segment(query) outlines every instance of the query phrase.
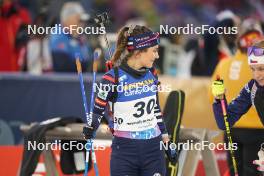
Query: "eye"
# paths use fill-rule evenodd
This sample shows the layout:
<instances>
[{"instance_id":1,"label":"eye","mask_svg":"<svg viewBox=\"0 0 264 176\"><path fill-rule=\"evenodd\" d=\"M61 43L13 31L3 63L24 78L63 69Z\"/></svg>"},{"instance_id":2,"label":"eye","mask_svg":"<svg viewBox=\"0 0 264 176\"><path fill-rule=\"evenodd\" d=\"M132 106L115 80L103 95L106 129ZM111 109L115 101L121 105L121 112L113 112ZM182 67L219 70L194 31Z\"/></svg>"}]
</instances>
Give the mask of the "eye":
<instances>
[{"instance_id":1,"label":"eye","mask_svg":"<svg viewBox=\"0 0 264 176\"><path fill-rule=\"evenodd\" d=\"M159 48L155 48L153 52L158 52L159 50Z\"/></svg>"}]
</instances>

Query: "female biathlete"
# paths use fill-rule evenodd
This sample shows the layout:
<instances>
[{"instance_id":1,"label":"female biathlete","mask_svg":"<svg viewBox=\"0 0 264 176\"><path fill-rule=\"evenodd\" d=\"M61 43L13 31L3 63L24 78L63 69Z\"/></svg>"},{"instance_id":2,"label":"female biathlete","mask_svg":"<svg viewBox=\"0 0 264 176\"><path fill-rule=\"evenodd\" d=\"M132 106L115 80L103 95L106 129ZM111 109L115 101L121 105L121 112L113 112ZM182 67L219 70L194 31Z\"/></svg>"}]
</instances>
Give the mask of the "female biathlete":
<instances>
[{"instance_id":1,"label":"female biathlete","mask_svg":"<svg viewBox=\"0 0 264 176\"><path fill-rule=\"evenodd\" d=\"M118 65L105 74L102 78L99 91L96 97L92 118L93 120L92 127L85 126L83 130L86 139L90 139L94 137L94 133L98 127L103 116L107 105L110 105L112 113L113 135L111 161L110 160L111 172L111 176L145 176L160 175L164 176L166 171L164 149L161 148L160 142L169 143L169 139L160 108L158 98L158 83L156 71L153 67L154 61L159 58L158 50L159 38L159 34L153 32L145 26L137 25L133 27L123 27L119 32L115 51L111 60L114 65ZM168 157L171 161L175 161L178 155L168 147L165 151Z\"/></svg>"},{"instance_id":2,"label":"female biathlete","mask_svg":"<svg viewBox=\"0 0 264 176\"><path fill-rule=\"evenodd\" d=\"M249 80L249 81L240 92L239 95L228 104L225 98L225 89L224 84L222 80L217 80L212 83L212 93L215 97L215 101L213 104L213 108L215 119L219 128L222 129L226 129L226 123L224 122L223 111L221 107L220 99L224 98L225 104L227 107L227 120L229 123L230 128L249 110L252 105L254 106L263 125L264 125L264 40L263 40L256 43L252 46L248 48L248 63L252 71L253 79ZM261 147L264 140L264 129L259 129L257 130L253 130L249 133L244 132L240 131L240 139L236 139L236 141L240 141L247 142L248 144L252 143L252 139L257 138L259 142L254 142L255 146ZM257 159L257 152L255 153L251 153L251 155L245 155L244 160L249 161L241 166L243 167L238 167L238 173L240 176L244 173L250 173L250 175L258 175L261 173L255 173L255 171L251 169L253 165L253 160ZM255 148L252 146L245 149L240 149L245 153L249 153ZM261 169L256 166L256 170ZM235 138L232 135L232 130L231 133L232 138ZM262 168L264 165L264 163L262 163ZM241 162L240 160L236 162ZM247 149L247 151L243 151Z\"/></svg>"}]
</instances>

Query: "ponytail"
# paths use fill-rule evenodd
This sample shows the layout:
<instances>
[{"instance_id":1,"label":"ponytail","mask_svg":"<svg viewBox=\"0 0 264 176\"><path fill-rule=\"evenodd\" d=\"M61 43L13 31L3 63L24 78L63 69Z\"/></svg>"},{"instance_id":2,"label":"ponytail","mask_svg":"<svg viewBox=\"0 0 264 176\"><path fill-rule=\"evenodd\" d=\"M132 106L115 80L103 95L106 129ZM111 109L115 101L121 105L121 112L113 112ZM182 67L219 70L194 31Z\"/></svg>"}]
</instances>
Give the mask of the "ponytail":
<instances>
[{"instance_id":1,"label":"ponytail","mask_svg":"<svg viewBox=\"0 0 264 176\"><path fill-rule=\"evenodd\" d=\"M116 45L116 49L111 59L111 60L113 64L114 66L120 58L122 53L125 51L127 44L127 32L129 29L128 27L124 27L119 31L118 36L118 37Z\"/></svg>"}]
</instances>

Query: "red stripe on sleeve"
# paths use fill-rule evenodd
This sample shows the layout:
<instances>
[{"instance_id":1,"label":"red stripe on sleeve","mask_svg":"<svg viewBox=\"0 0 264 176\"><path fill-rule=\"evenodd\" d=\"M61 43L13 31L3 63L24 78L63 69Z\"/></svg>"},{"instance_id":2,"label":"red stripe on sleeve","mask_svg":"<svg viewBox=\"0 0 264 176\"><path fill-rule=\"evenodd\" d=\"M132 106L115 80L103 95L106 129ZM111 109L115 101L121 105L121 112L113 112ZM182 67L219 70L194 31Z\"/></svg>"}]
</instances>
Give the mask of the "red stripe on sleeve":
<instances>
[{"instance_id":1,"label":"red stripe on sleeve","mask_svg":"<svg viewBox=\"0 0 264 176\"><path fill-rule=\"evenodd\" d=\"M106 106L107 102L105 102L101 100L100 101L97 97L95 100L95 102L102 106Z\"/></svg>"},{"instance_id":2,"label":"red stripe on sleeve","mask_svg":"<svg viewBox=\"0 0 264 176\"><path fill-rule=\"evenodd\" d=\"M104 75L102 78L107 80L113 83L115 83L115 79L114 78L107 75Z\"/></svg>"}]
</instances>

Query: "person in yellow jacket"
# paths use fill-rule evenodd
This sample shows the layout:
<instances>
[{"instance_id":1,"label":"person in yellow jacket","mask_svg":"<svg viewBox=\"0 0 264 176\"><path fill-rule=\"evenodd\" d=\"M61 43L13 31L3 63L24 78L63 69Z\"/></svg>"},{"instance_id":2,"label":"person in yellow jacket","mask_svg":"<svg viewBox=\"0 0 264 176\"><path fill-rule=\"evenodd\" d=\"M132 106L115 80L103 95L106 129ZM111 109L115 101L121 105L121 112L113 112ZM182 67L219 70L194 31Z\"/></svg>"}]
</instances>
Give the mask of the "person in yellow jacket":
<instances>
[{"instance_id":1,"label":"person in yellow jacket","mask_svg":"<svg viewBox=\"0 0 264 176\"><path fill-rule=\"evenodd\" d=\"M238 45L238 49L234 57L225 59L220 61L216 68L212 77L212 81L216 80L217 75L224 80L226 90L225 97L228 103L237 97L242 89L252 78L252 72L248 64L247 52L247 48L252 45L253 42L258 40L263 37L260 26L253 19L249 19L244 21L242 25L239 39L237 43ZM238 149L235 153L237 160L238 164L239 176L243 175L247 176L251 176L258 175L259 173L256 168L256 167L252 162L256 159L259 148L263 141L256 136L264 135L264 129L257 112L252 106L248 112L243 115L234 125L231 130L231 133L234 143L237 143ZM234 175L234 172L231 160L229 155L228 160L231 175ZM211 94L210 99L213 103L214 98ZM225 141L227 142L226 136Z\"/></svg>"}]
</instances>

